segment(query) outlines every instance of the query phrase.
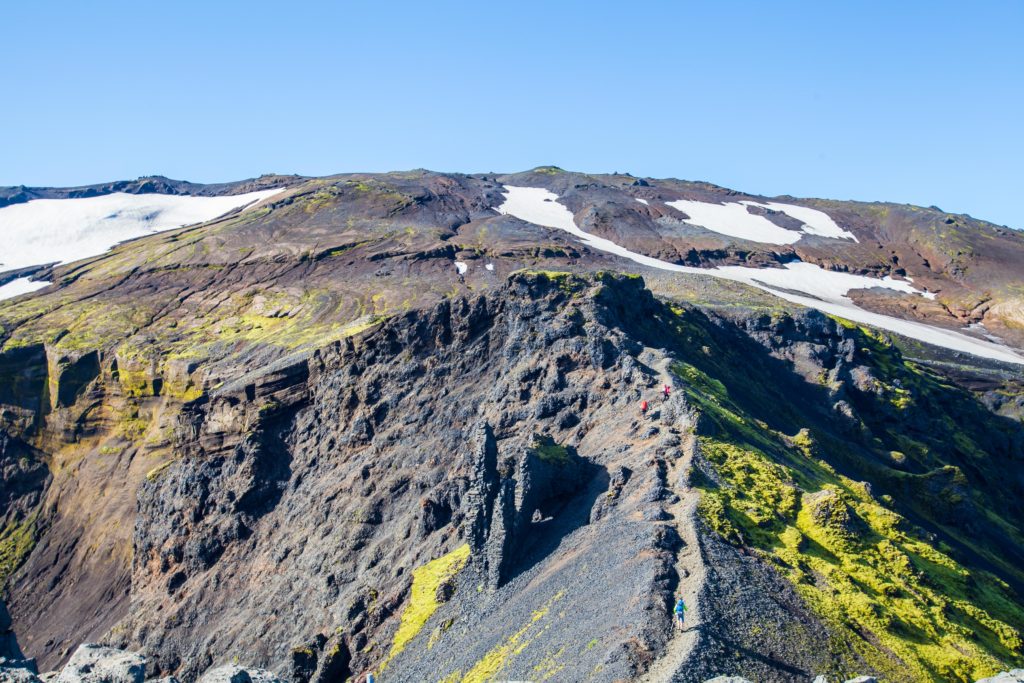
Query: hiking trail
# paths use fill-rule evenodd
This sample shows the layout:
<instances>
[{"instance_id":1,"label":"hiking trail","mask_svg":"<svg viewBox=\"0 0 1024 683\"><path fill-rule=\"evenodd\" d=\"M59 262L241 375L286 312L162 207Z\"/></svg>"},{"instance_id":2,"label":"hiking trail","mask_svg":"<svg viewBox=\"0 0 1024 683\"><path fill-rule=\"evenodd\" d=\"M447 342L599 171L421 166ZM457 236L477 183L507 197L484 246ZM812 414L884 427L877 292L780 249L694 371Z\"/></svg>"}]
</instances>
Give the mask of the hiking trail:
<instances>
[{"instance_id":1,"label":"hiking trail","mask_svg":"<svg viewBox=\"0 0 1024 683\"><path fill-rule=\"evenodd\" d=\"M644 675L637 679L641 683L665 683L672 680L699 644L702 624L701 605L698 600L706 579L706 568L696 531L696 516L700 493L688 484L687 472L691 466L697 447L696 435L682 434L676 426L670 426L668 432L682 439L682 456L669 464L667 479L669 490L678 496L679 501L665 508L671 517L668 523L674 525L684 545L677 555L675 568L679 581L674 597L683 596L687 608L682 631L675 624L675 617L671 614L673 633L663 650ZM678 382L674 382L669 367L672 358L664 358L657 365L660 375L660 383L670 385L674 392L682 390Z\"/></svg>"}]
</instances>

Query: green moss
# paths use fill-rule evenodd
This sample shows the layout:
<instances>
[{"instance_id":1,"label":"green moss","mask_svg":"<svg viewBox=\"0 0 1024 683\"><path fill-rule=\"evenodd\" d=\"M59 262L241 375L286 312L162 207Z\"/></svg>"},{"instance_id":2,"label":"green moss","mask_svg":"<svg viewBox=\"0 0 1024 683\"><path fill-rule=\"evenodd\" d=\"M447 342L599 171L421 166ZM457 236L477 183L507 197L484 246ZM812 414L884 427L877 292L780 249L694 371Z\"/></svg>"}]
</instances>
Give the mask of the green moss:
<instances>
[{"instance_id":1,"label":"green moss","mask_svg":"<svg viewBox=\"0 0 1024 683\"><path fill-rule=\"evenodd\" d=\"M843 327L851 330L856 329L860 326L855 322L850 320L836 315L828 314L828 318L829 317Z\"/></svg>"},{"instance_id":2,"label":"green moss","mask_svg":"<svg viewBox=\"0 0 1024 683\"><path fill-rule=\"evenodd\" d=\"M151 373L144 370L131 370L121 368L118 372L118 380L123 393L129 397L137 398L154 395L154 388Z\"/></svg>"},{"instance_id":3,"label":"green moss","mask_svg":"<svg viewBox=\"0 0 1024 683\"><path fill-rule=\"evenodd\" d=\"M35 545L35 527L36 517L34 515L23 521L8 523L0 532L0 590L4 587L7 579L23 562Z\"/></svg>"},{"instance_id":4,"label":"green moss","mask_svg":"<svg viewBox=\"0 0 1024 683\"><path fill-rule=\"evenodd\" d=\"M327 288L311 288L302 292L270 288L261 292L247 290L218 302L214 310L181 309L170 315L158 316L142 302L125 305L99 297L74 300L54 293L33 299L31 307L19 305L0 307L0 327L8 336L4 343L8 349L46 343L54 365L60 357L73 357L94 349L106 354L116 349L118 378L125 396L133 398L151 397L158 392L186 403L201 398L204 389L186 375L168 372L167 361L186 359L202 362L238 353L246 346L267 345L290 351L319 347L370 328L388 316L389 304L380 293L368 292L355 298ZM115 254L103 259L98 267L111 269ZM263 297L262 305L255 305L256 296ZM53 368L51 379L57 376L58 367ZM402 302L407 309L412 302Z\"/></svg>"},{"instance_id":5,"label":"green moss","mask_svg":"<svg viewBox=\"0 0 1024 683\"><path fill-rule=\"evenodd\" d=\"M405 648L420 632L428 620L440 606L436 596L439 587L444 583L451 580L465 565L469 557L470 549L468 544L464 544L449 553L413 570L413 581L409 601L402 614L400 624L395 634L389 654L381 666L382 672L393 658L402 652Z\"/></svg>"},{"instance_id":6,"label":"green moss","mask_svg":"<svg viewBox=\"0 0 1024 683\"><path fill-rule=\"evenodd\" d=\"M571 455L565 447L558 444L549 436L538 436L534 436L532 447L534 452L540 460L555 465L564 467L570 463L572 459Z\"/></svg>"},{"instance_id":7,"label":"green moss","mask_svg":"<svg viewBox=\"0 0 1024 683\"><path fill-rule=\"evenodd\" d=\"M504 669L511 658L523 652L550 624L543 624L553 605L564 597L564 592L559 592L551 598L539 609L532 614L530 620L501 644L495 647L480 659L464 676L459 672L454 672L444 679L444 681L456 681L461 679L462 683L482 683L492 680Z\"/></svg>"},{"instance_id":8,"label":"green moss","mask_svg":"<svg viewBox=\"0 0 1024 683\"><path fill-rule=\"evenodd\" d=\"M703 449L725 486L705 489L699 510L709 526L730 541L758 547L789 578L802 597L853 645L869 664L897 680L974 680L1020 660L1021 635L1005 618L1020 623L1021 611L1005 584L985 572L970 572L933 544L901 516L876 501L860 486L823 468L819 474L822 488L815 492L799 491L787 469L757 450L702 438Z\"/></svg>"},{"instance_id":9,"label":"green moss","mask_svg":"<svg viewBox=\"0 0 1024 683\"><path fill-rule=\"evenodd\" d=\"M694 484L703 491L698 511L708 527L729 542L753 549L787 578L804 601L829 624L837 648L833 676L858 673L858 661L865 661L891 681L970 681L1024 663L1021 634L1024 611L1016 594L997 573L1019 577L1019 569L998 556L999 536L1012 547L1021 542L1016 522L1003 518L1014 501L997 502L1000 489L986 482L1000 479L985 443L999 443L1001 425L970 397L906 359L887 336L838 319L856 340L858 363L868 366L877 383L872 391L846 394L854 405L858 431L832 432L833 424L804 409L778 385L778 370L751 358L735 363L735 340L725 347L699 315L675 308L677 320L660 326L676 333L658 340L683 359L671 367L688 399L701 414L698 432L701 450L714 476L694 476ZM965 533L952 519L968 513L980 520L977 533ZM801 393L823 392L811 381ZM929 523L927 533L913 519Z\"/></svg>"},{"instance_id":10,"label":"green moss","mask_svg":"<svg viewBox=\"0 0 1024 683\"><path fill-rule=\"evenodd\" d=\"M538 664L533 667L533 672L538 676L540 681L545 681L550 680L556 676L564 670L566 665L562 660L565 650L564 646L555 651L547 654Z\"/></svg>"},{"instance_id":11,"label":"green moss","mask_svg":"<svg viewBox=\"0 0 1024 683\"><path fill-rule=\"evenodd\" d=\"M806 490L796 485L795 469L781 464L757 447L701 437L702 450L724 486L705 484L699 511L710 527L731 542L756 547L789 578L800 595L840 633L870 665L896 680L974 680L1021 661L1021 634L1010 623L1022 624L1022 610L1005 584L987 572L967 570L908 521L873 498L865 486L841 476L822 463L814 462L802 477ZM783 440L777 441L776 449L787 448ZM853 673L840 664L838 673Z\"/></svg>"},{"instance_id":12,"label":"green moss","mask_svg":"<svg viewBox=\"0 0 1024 683\"><path fill-rule=\"evenodd\" d=\"M118 414L114 427L115 434L125 440L134 442L140 440L149 427L149 421L145 417L141 416L137 405L130 403Z\"/></svg>"},{"instance_id":13,"label":"green moss","mask_svg":"<svg viewBox=\"0 0 1024 683\"><path fill-rule=\"evenodd\" d=\"M353 250L374 242L376 240L363 240L355 242L330 250L327 254L328 257L337 257L345 254Z\"/></svg>"},{"instance_id":14,"label":"green moss","mask_svg":"<svg viewBox=\"0 0 1024 683\"><path fill-rule=\"evenodd\" d=\"M180 341L175 342L168 350L173 354L190 353L202 356L210 355L215 347L229 347L239 344L267 344L291 350L321 346L342 338L355 335L372 327L386 319L387 315L376 311L373 295L367 297L367 307L362 301L350 302L342 309L336 293L326 290L308 290L299 298L291 298L285 295L270 293L262 310L277 311L270 315L253 309L251 295L234 301L232 308L241 313L208 320L196 317L186 328L179 330ZM354 319L344 320L346 310L355 315Z\"/></svg>"},{"instance_id":15,"label":"green moss","mask_svg":"<svg viewBox=\"0 0 1024 683\"><path fill-rule=\"evenodd\" d=\"M146 473L146 477L147 481L154 481L159 478L162 473L163 473L173 464L174 460L168 460L154 467Z\"/></svg>"},{"instance_id":16,"label":"green moss","mask_svg":"<svg viewBox=\"0 0 1024 683\"><path fill-rule=\"evenodd\" d=\"M705 439L701 441L705 457L711 462L720 476L731 484L728 488L719 489L716 493L731 523L742 534L742 540L759 545L771 544L772 535L781 531L787 518L795 513L799 493L788 469L761 456L755 451L711 439Z\"/></svg>"},{"instance_id":17,"label":"green moss","mask_svg":"<svg viewBox=\"0 0 1024 683\"><path fill-rule=\"evenodd\" d=\"M519 272L545 279L557 285L560 290L565 293L570 295L574 295L583 291L589 284L587 280L574 273L566 271L536 270L524 270Z\"/></svg>"},{"instance_id":18,"label":"green moss","mask_svg":"<svg viewBox=\"0 0 1024 683\"><path fill-rule=\"evenodd\" d=\"M339 188L334 186L329 186L318 189L314 192L303 196L299 198L299 203L305 212L312 214L325 208L336 204L341 193Z\"/></svg>"},{"instance_id":19,"label":"green moss","mask_svg":"<svg viewBox=\"0 0 1024 683\"><path fill-rule=\"evenodd\" d=\"M166 396L174 398L185 403L194 401L202 397L205 393L201 387L189 382L183 385L172 382L164 382L162 393Z\"/></svg>"}]
</instances>

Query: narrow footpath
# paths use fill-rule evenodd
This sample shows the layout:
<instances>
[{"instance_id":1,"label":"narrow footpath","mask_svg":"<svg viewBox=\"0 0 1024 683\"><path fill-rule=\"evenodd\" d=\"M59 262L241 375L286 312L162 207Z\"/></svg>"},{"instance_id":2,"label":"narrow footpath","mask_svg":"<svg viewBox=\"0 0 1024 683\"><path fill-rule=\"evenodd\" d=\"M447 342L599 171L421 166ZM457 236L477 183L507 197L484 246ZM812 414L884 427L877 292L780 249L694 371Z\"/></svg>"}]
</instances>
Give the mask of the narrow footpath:
<instances>
[{"instance_id":1,"label":"narrow footpath","mask_svg":"<svg viewBox=\"0 0 1024 683\"><path fill-rule=\"evenodd\" d=\"M670 491L679 497L679 501L665 508L671 517L668 523L674 525L684 545L677 555L675 569L680 580L675 597L682 596L687 607L683 630L678 629L673 622L673 635L658 658L651 665L647 672L637 680L643 683L668 683L681 670L699 643L701 632L702 614L699 596L706 578L706 566L699 546L696 529L697 506L700 498L699 491L687 485L687 472L691 466L697 447L696 436L690 433L682 434L676 425L671 425L667 432L682 439L682 456L669 465L667 480ZM670 358L666 358L658 364L662 384L668 384L676 391L682 391L669 372Z\"/></svg>"}]
</instances>

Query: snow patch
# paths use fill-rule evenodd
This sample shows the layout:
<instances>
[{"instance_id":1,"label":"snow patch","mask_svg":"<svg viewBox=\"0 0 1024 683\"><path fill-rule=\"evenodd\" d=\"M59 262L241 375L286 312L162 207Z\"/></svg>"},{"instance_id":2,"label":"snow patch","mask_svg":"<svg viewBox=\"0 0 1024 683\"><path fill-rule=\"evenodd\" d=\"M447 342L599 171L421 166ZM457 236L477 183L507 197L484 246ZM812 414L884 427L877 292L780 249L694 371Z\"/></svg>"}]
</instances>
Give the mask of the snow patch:
<instances>
[{"instance_id":1,"label":"snow patch","mask_svg":"<svg viewBox=\"0 0 1024 683\"><path fill-rule=\"evenodd\" d=\"M785 300L952 350L1011 363L1024 364L1024 358L1005 346L988 342L957 332L867 311L857 306L846 295L850 289L880 287L926 296L930 293L914 289L909 283L888 278L877 279L825 270L816 265L799 262L786 264L784 268L765 269L731 266L708 269L674 264L631 251L607 239L588 234L577 227L571 212L557 201L558 196L543 188L505 186L505 202L494 210L542 226L564 230L578 238L588 247L625 258L642 265L668 271L697 275L712 276L747 284L771 293Z\"/></svg>"},{"instance_id":2,"label":"snow patch","mask_svg":"<svg viewBox=\"0 0 1024 683\"><path fill-rule=\"evenodd\" d=\"M771 202L763 203L745 201L741 204L756 206L782 212L791 217L801 221L803 232L808 234L839 239L848 239L858 242L856 236L851 232L844 230L829 216L823 212L812 208L795 205Z\"/></svg>"},{"instance_id":3,"label":"snow patch","mask_svg":"<svg viewBox=\"0 0 1024 683\"><path fill-rule=\"evenodd\" d=\"M468 265L464 262L460 261L455 261L454 264L458 274L462 275L466 273L468 269Z\"/></svg>"},{"instance_id":4,"label":"snow patch","mask_svg":"<svg viewBox=\"0 0 1024 683\"><path fill-rule=\"evenodd\" d=\"M237 195L206 197L179 195L114 193L95 197L64 199L40 199L0 208L0 271L54 262L65 263L101 254L120 242L148 234L214 219L234 209L267 199L284 190L280 188Z\"/></svg>"},{"instance_id":5,"label":"snow patch","mask_svg":"<svg viewBox=\"0 0 1024 683\"><path fill-rule=\"evenodd\" d=\"M771 288L784 288L809 294L817 298L835 303L850 302L846 295L853 289L885 288L899 292L924 296L931 294L916 289L908 282L887 277L881 279L860 275L826 270L817 265L799 261L785 264L783 268L752 268L740 266L723 266L716 268L716 272L735 275L735 279L748 278L759 282Z\"/></svg>"},{"instance_id":6,"label":"snow patch","mask_svg":"<svg viewBox=\"0 0 1024 683\"><path fill-rule=\"evenodd\" d=\"M756 242L781 245L796 243L802 236L802 232L779 227L763 216L749 213L746 206L741 203L728 203L720 204L688 200L677 200L665 203L683 212L690 216L684 222L729 236Z\"/></svg>"},{"instance_id":7,"label":"snow patch","mask_svg":"<svg viewBox=\"0 0 1024 683\"><path fill-rule=\"evenodd\" d=\"M8 299L23 294L35 291L45 287L52 283L45 281L33 281L26 277L15 279L1 286L0 287L0 300Z\"/></svg>"},{"instance_id":8,"label":"snow patch","mask_svg":"<svg viewBox=\"0 0 1024 683\"><path fill-rule=\"evenodd\" d=\"M494 271L494 267L493 263L489 263L485 265L486 270L490 271Z\"/></svg>"},{"instance_id":9,"label":"snow patch","mask_svg":"<svg viewBox=\"0 0 1024 683\"><path fill-rule=\"evenodd\" d=\"M645 205L649 205L648 201L645 199L640 198L636 198L636 201Z\"/></svg>"},{"instance_id":10,"label":"snow patch","mask_svg":"<svg viewBox=\"0 0 1024 683\"><path fill-rule=\"evenodd\" d=\"M751 201L713 203L690 200L667 201L668 205L685 213L690 217L683 221L728 236L769 244L792 244L800 240L805 234L857 241L853 233L843 230L824 212L806 207L772 202L762 203ZM802 226L800 231L783 228L776 225L763 216L750 213L746 208L751 206L781 212L800 221Z\"/></svg>"}]
</instances>

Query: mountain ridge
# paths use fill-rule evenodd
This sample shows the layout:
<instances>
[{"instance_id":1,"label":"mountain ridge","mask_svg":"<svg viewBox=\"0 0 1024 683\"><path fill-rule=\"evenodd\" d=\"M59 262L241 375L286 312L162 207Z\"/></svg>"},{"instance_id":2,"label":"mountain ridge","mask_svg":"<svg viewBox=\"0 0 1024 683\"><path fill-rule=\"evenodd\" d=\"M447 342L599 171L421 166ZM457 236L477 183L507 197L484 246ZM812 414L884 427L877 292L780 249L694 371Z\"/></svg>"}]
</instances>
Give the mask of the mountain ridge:
<instances>
[{"instance_id":1,"label":"mountain ridge","mask_svg":"<svg viewBox=\"0 0 1024 683\"><path fill-rule=\"evenodd\" d=\"M688 227L679 234L681 213L664 203L622 210L621 200L661 194L666 203L665 191L706 199L693 191L718 193L710 199L766 200L704 183L644 180L646 188L631 177L603 177L606 182L594 190L595 176L585 176L546 167L531 172L502 177L511 184L521 179L567 193L563 198L574 212L590 206L580 218L582 229L663 260L714 269L732 265L763 267L803 261L828 270L872 277L905 279L912 272L926 291L940 292L933 302L894 297L882 291L853 290L852 298L863 307L952 329L964 327L969 335L1007 338L1019 346L1024 312L1020 296L1012 287L1012 266L1024 251L1024 238L979 222L968 227L970 232L983 231L984 241L1003 240L997 244L986 244L984 250L972 243L936 250L935 244L946 244L965 229L954 216L911 207L910 215L893 218L864 217L854 211L842 219L861 234L863 244L839 244L835 241L804 235L795 246L760 244L698 227ZM486 185L488 176L434 174L426 171L409 174L354 174L306 181L304 187L338 188L340 184L384 183L421 178L462 178L462 184ZM901 234L922 217L916 214L924 211L924 220L932 221L927 233L914 232L894 242L889 233ZM761 216L745 214L770 226L768 221L793 220L777 211ZM865 220L880 221L871 231L882 230L880 243L874 232L865 232ZM892 243L891 255L879 258L884 243ZM491 194L485 201L496 207L500 198ZM879 205L887 215L899 205ZM650 183L668 183L664 193ZM420 201L430 202L431 194L420 195ZM413 196L426 188L412 186ZM308 191L294 190L301 197L308 196ZM34 275L42 278L47 272L43 269Z\"/></svg>"},{"instance_id":2,"label":"mountain ridge","mask_svg":"<svg viewBox=\"0 0 1024 683\"><path fill-rule=\"evenodd\" d=\"M242 194L262 189L287 186L303 180L301 175L282 176L275 174L266 174L250 179L220 183L196 183L188 181L171 179L160 175L142 176L134 180L123 180L79 186L61 187L37 186L0 186L0 208L39 199L65 199L95 197L120 192L131 194L158 194L204 196L214 196L226 194Z\"/></svg>"},{"instance_id":3,"label":"mountain ridge","mask_svg":"<svg viewBox=\"0 0 1024 683\"><path fill-rule=\"evenodd\" d=\"M874 672L894 680L971 680L1021 662L1021 477L1021 367L923 344L799 305L698 267L677 272L638 264L594 245L601 238L630 253L684 268L691 248L701 266L786 265L789 253L838 254L886 234L928 234L940 213L911 211L869 224L858 208L813 204L859 241L810 234L799 217L751 205L739 225L798 240L792 245L755 243L691 224L671 203L725 197L705 186L543 169L515 175L359 174L302 180L254 206L196 225L143 236L89 259L49 268L54 286L0 303L0 475L10 496L0 502L4 592L22 648L52 668L81 642L96 640L145 652L154 673L192 679L235 656L304 683L329 670L339 680L382 665L381 680L528 678L623 680L642 676L672 651L671 601L682 586L702 624L671 669L679 682L730 673L781 681ZM927 293L1015 282L1013 272L973 273L998 259L988 253L961 255L959 274L892 258L831 266L894 277L854 297L856 304L936 323ZM561 228L500 214L512 186L558 195L535 204ZM663 383L674 386L672 400L658 398Z\"/></svg>"}]
</instances>

